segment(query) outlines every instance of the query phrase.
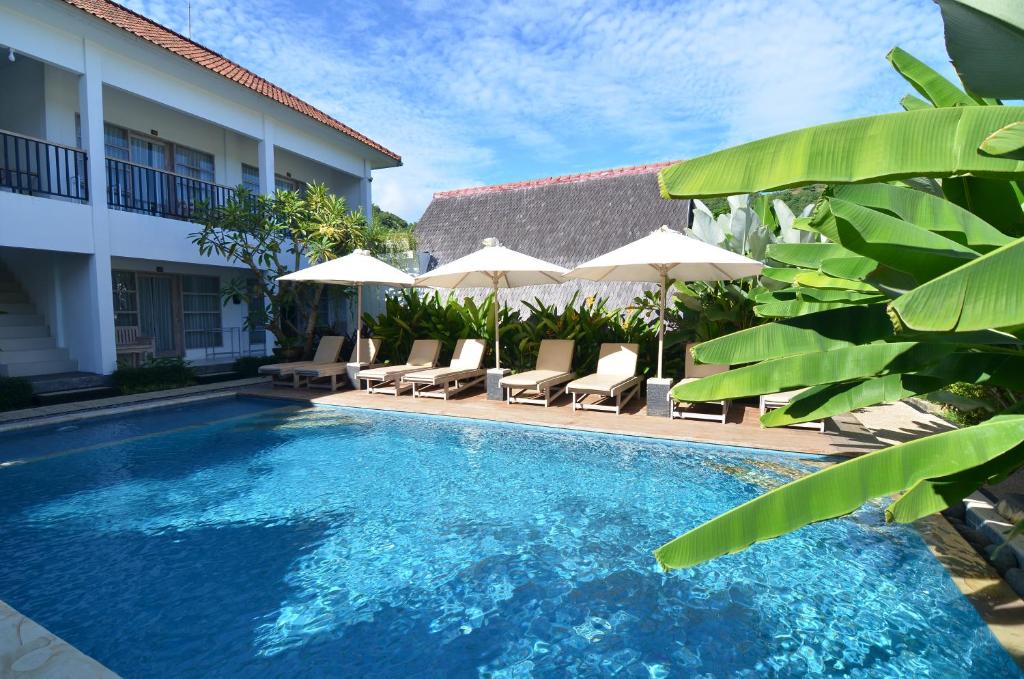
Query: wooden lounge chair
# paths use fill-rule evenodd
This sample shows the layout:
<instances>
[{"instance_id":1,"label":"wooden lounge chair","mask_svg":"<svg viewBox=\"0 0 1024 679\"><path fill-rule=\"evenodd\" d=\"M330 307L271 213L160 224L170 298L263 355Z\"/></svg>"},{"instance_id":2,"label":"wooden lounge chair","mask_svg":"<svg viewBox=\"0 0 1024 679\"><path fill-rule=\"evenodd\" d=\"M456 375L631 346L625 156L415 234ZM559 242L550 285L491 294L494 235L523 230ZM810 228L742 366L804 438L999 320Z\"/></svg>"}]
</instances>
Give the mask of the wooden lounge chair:
<instances>
[{"instance_id":1,"label":"wooden lounge chair","mask_svg":"<svg viewBox=\"0 0 1024 679\"><path fill-rule=\"evenodd\" d=\"M406 374L423 370L435 366L440 352L441 344L439 340L429 340L422 339L414 341L405 364L380 366L362 370L356 376L359 381L365 384L368 393L385 393L397 396L403 391L411 389L413 385L401 383L401 378Z\"/></svg>"},{"instance_id":2,"label":"wooden lounge chair","mask_svg":"<svg viewBox=\"0 0 1024 679\"><path fill-rule=\"evenodd\" d=\"M731 400L726 400L692 403L676 401L672 397L670 391L669 398L671 405L671 414L673 418L717 421L724 424L726 422L731 404ZM685 376L675 386L691 382L701 378L728 371L730 366L723 365L695 364L691 350L694 344L687 344L685 348ZM716 412L706 412L711 410Z\"/></svg>"},{"instance_id":3,"label":"wooden lounge chair","mask_svg":"<svg viewBox=\"0 0 1024 679\"><path fill-rule=\"evenodd\" d=\"M343 336L323 336L320 341L312 361L300 361L267 365L259 367L259 374L272 376L274 386L289 386L295 388L301 387L306 379L296 371L306 368L314 368L337 362L345 340Z\"/></svg>"},{"instance_id":4,"label":"wooden lounge chair","mask_svg":"<svg viewBox=\"0 0 1024 679\"><path fill-rule=\"evenodd\" d=\"M804 392L806 388L764 395L760 396L760 415L763 416L770 410L784 407L790 404L792 400ZM823 433L825 432L825 421L823 420L812 421L788 425L788 426L813 429Z\"/></svg>"},{"instance_id":5,"label":"wooden lounge chair","mask_svg":"<svg viewBox=\"0 0 1024 679\"><path fill-rule=\"evenodd\" d=\"M401 378L403 382L411 385L413 397L447 398L483 382L487 371L481 367L486 349L486 341L479 339L460 339L457 343L449 368L442 367L408 373Z\"/></svg>"},{"instance_id":6,"label":"wooden lounge chair","mask_svg":"<svg viewBox=\"0 0 1024 679\"><path fill-rule=\"evenodd\" d=\"M336 391L338 387L338 377L341 376L347 379L349 362L338 362L298 369L296 373L301 377L306 379L308 388L325 389ZM362 338L361 343L361 349L360 353L364 361L361 365L372 367L382 344L382 340L378 338ZM354 360L357 353L353 352L351 359Z\"/></svg>"},{"instance_id":7,"label":"wooden lounge chair","mask_svg":"<svg viewBox=\"0 0 1024 679\"><path fill-rule=\"evenodd\" d=\"M605 343L601 345L596 373L571 381L566 387L566 391L572 396L573 410L597 410L620 414L622 409L639 391L641 379L636 373L639 345L635 343ZM596 401L587 404L586 399L590 396L596 397Z\"/></svg>"},{"instance_id":8,"label":"wooden lounge chair","mask_svg":"<svg viewBox=\"0 0 1024 679\"><path fill-rule=\"evenodd\" d=\"M535 370L507 376L500 380L500 386L505 389L507 403L537 404L547 406L565 392L565 385L575 378L572 367L575 340L547 339L541 341Z\"/></svg>"}]
</instances>

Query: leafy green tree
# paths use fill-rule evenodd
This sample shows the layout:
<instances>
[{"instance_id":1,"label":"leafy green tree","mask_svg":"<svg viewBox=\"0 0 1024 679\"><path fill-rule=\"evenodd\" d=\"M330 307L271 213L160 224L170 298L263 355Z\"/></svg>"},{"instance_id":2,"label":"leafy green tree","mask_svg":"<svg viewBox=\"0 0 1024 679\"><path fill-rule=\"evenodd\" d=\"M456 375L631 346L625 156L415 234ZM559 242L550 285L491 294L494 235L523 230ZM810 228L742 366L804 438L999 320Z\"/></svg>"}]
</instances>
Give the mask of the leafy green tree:
<instances>
[{"instance_id":1,"label":"leafy green tree","mask_svg":"<svg viewBox=\"0 0 1024 679\"><path fill-rule=\"evenodd\" d=\"M221 291L225 298L240 297L265 300L263 307L251 306L247 326L264 325L282 346L301 345L307 355L311 353L324 284L278 284L277 277L308 264L313 264L341 256L369 244L372 235L362 212L349 210L344 198L334 195L322 184L310 184L303 195L295 192L279 191L271 196L255 195L240 186L224 206L202 209L198 220L203 228L189 236L204 256L218 255L249 268L249 279L232 281Z\"/></svg>"},{"instance_id":2,"label":"leafy green tree","mask_svg":"<svg viewBox=\"0 0 1024 679\"><path fill-rule=\"evenodd\" d=\"M398 231L411 231L415 226L415 222L409 222L394 213L384 210L375 204L372 206L373 216L373 224L387 230Z\"/></svg>"},{"instance_id":3,"label":"leafy green tree","mask_svg":"<svg viewBox=\"0 0 1024 679\"><path fill-rule=\"evenodd\" d=\"M1007 0L938 0L946 20L946 41L955 65L970 89L965 91L899 48L887 59L918 93L902 100L905 111L808 128L743 145L669 167L658 176L665 197L682 198L775 190L818 183L830 185L809 219L796 225L824 238L826 242L776 243L766 249L773 264L764 274L784 285L757 299L779 320L709 341L694 349L698 362L743 366L674 389L674 396L687 401L717 400L806 388L790 405L762 417L764 426L780 426L828 417L860 408L973 383L998 390L1001 411L981 423L876 451L808 475L708 521L656 550L656 558L666 568L690 566L813 523L850 513L870 499L902 492L885 510L886 519L906 523L954 504L983 484L998 481L1024 465L1024 350L1021 343L1024 326L1024 214L1021 188L1024 108L1004 106L989 97L1024 98L1024 81L1010 63L1024 63L1024 4ZM994 41L1002 47L997 61L990 47Z\"/></svg>"}]
</instances>

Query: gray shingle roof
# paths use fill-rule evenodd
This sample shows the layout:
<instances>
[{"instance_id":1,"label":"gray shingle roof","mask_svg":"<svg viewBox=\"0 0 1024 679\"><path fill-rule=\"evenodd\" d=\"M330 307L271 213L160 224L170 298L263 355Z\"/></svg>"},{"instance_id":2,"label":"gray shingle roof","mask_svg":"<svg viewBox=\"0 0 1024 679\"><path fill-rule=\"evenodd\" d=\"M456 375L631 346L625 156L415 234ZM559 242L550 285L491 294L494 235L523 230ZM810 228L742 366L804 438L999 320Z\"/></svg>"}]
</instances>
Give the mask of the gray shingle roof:
<instances>
[{"instance_id":1,"label":"gray shingle roof","mask_svg":"<svg viewBox=\"0 0 1024 679\"><path fill-rule=\"evenodd\" d=\"M661 199L655 172L670 163L649 165L539 180L437 193L416 227L417 249L432 255L432 267L450 262L479 248L484 237L497 237L505 246L568 268L598 256L646 235L664 224L680 230L689 225L690 201ZM611 306L626 307L643 291L655 287L642 284L575 281L561 285L539 286L503 291L500 299L513 307L516 300L539 298L544 302L562 307L578 289L582 297L606 298ZM458 293L481 298L488 291L468 290Z\"/></svg>"}]
</instances>

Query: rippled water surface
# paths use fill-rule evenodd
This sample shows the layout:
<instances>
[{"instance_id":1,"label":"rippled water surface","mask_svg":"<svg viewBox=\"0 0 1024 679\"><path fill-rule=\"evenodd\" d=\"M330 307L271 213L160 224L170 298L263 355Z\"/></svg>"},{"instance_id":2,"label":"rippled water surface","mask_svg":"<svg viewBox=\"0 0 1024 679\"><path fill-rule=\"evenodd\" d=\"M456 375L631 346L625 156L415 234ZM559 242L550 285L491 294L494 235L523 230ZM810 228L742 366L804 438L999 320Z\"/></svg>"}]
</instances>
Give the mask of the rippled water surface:
<instances>
[{"instance_id":1,"label":"rippled water surface","mask_svg":"<svg viewBox=\"0 0 1024 679\"><path fill-rule=\"evenodd\" d=\"M699 522L822 464L814 459L780 454L326 407L298 408L257 401L221 402L52 430L0 436L0 597L125 677L503 676L741 676L831 674L865 677L1016 676L1015 667L913 530L881 524L878 506L689 570L662 575L650 550Z\"/></svg>"}]
</instances>

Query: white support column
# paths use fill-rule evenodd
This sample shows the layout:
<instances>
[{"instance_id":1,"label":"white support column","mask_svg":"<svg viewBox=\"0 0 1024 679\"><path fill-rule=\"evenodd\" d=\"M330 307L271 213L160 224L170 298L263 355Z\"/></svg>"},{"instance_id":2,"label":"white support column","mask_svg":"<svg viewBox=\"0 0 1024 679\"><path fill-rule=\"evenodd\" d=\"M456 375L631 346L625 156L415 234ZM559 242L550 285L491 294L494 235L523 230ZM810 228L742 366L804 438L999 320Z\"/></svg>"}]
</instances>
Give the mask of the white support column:
<instances>
[{"instance_id":1,"label":"white support column","mask_svg":"<svg viewBox=\"0 0 1024 679\"><path fill-rule=\"evenodd\" d=\"M263 134L258 143L258 164L261 194L272 195L275 190L274 129L273 121L264 115L263 120Z\"/></svg>"},{"instance_id":2,"label":"white support column","mask_svg":"<svg viewBox=\"0 0 1024 679\"><path fill-rule=\"evenodd\" d=\"M368 224L372 224L372 192L371 188L372 178L372 171L368 161L364 160L364 171L360 183L360 197L361 205L367 220Z\"/></svg>"},{"instance_id":3,"label":"white support column","mask_svg":"<svg viewBox=\"0 0 1024 679\"><path fill-rule=\"evenodd\" d=\"M107 201L107 181L105 164L102 54L98 45L85 39L83 43L84 71L79 80L79 106L83 147L87 154L89 204L91 209L91 217L94 251L89 264L89 298L94 306L93 325L88 335L94 338L93 346L79 349L80 365L84 370L105 374L113 372L116 367L116 343L115 338L109 225Z\"/></svg>"}]
</instances>

